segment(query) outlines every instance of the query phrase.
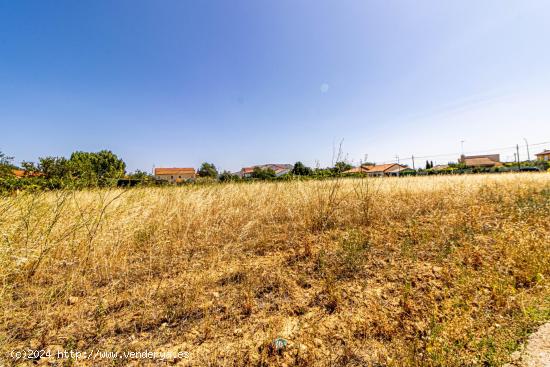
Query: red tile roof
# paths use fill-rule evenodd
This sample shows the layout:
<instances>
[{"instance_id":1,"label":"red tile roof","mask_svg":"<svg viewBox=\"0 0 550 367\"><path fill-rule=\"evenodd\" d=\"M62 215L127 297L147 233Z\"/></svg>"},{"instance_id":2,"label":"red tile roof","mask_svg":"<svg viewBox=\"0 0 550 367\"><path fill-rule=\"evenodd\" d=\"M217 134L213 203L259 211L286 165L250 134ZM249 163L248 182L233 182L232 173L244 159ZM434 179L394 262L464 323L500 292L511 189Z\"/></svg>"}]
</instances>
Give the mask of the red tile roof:
<instances>
[{"instance_id":1,"label":"red tile roof","mask_svg":"<svg viewBox=\"0 0 550 367\"><path fill-rule=\"evenodd\" d=\"M485 155L479 155L467 156L461 155L459 162L460 162L464 163L466 160L471 159L481 159L479 158L490 160L494 162L500 162L500 155L498 154L489 154Z\"/></svg>"},{"instance_id":2,"label":"red tile roof","mask_svg":"<svg viewBox=\"0 0 550 367\"><path fill-rule=\"evenodd\" d=\"M493 160L489 158L485 157L481 157L477 158L465 158L463 163L467 166L472 167L491 167L499 165L501 165L500 162L496 162Z\"/></svg>"},{"instance_id":3,"label":"red tile roof","mask_svg":"<svg viewBox=\"0 0 550 367\"><path fill-rule=\"evenodd\" d=\"M386 164L370 166L365 166L363 167L367 169L364 171L368 173L385 172L396 166L400 167L402 169L406 168L396 163L392 163L390 164Z\"/></svg>"},{"instance_id":4,"label":"red tile roof","mask_svg":"<svg viewBox=\"0 0 550 367\"><path fill-rule=\"evenodd\" d=\"M193 168L155 168L155 175L180 175L190 177L195 177L195 169Z\"/></svg>"},{"instance_id":5,"label":"red tile roof","mask_svg":"<svg viewBox=\"0 0 550 367\"><path fill-rule=\"evenodd\" d=\"M355 167L346 171L342 172L345 173L359 173L366 172L367 170L367 168L359 166L360 167Z\"/></svg>"},{"instance_id":6,"label":"red tile roof","mask_svg":"<svg viewBox=\"0 0 550 367\"><path fill-rule=\"evenodd\" d=\"M372 165L365 165L353 168L344 172L345 173L378 173L393 172L398 170L400 171L407 168L403 166L396 163L390 163L392 164Z\"/></svg>"},{"instance_id":7,"label":"red tile roof","mask_svg":"<svg viewBox=\"0 0 550 367\"><path fill-rule=\"evenodd\" d=\"M23 170L16 169L12 170L12 171L15 176L15 177L19 178L26 177L37 177L44 176L44 174L40 172L31 172Z\"/></svg>"}]
</instances>

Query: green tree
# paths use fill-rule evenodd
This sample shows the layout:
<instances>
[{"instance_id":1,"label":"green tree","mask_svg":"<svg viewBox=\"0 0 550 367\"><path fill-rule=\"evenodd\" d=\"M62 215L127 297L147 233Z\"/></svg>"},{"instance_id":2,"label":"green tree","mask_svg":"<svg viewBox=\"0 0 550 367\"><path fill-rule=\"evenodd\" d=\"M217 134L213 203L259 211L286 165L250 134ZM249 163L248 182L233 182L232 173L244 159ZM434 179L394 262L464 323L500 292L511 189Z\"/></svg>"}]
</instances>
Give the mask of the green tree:
<instances>
[{"instance_id":1,"label":"green tree","mask_svg":"<svg viewBox=\"0 0 550 367\"><path fill-rule=\"evenodd\" d=\"M62 179L70 177L70 172L67 159L63 157L53 157L49 156L47 157L40 157L38 167L37 167L40 172L44 174L45 178L50 179Z\"/></svg>"},{"instance_id":2,"label":"green tree","mask_svg":"<svg viewBox=\"0 0 550 367\"><path fill-rule=\"evenodd\" d=\"M25 161L21 161L21 166L25 172L32 173L38 172L39 170L37 166L36 166L34 162Z\"/></svg>"},{"instance_id":3,"label":"green tree","mask_svg":"<svg viewBox=\"0 0 550 367\"><path fill-rule=\"evenodd\" d=\"M218 172L214 164L210 163L204 162L198 171L199 176L202 177L206 177L217 178L218 176Z\"/></svg>"},{"instance_id":4,"label":"green tree","mask_svg":"<svg viewBox=\"0 0 550 367\"><path fill-rule=\"evenodd\" d=\"M354 167L352 165L348 163L343 161L339 161L338 163L337 161L334 167L334 171L337 173L342 173Z\"/></svg>"},{"instance_id":5,"label":"green tree","mask_svg":"<svg viewBox=\"0 0 550 367\"><path fill-rule=\"evenodd\" d=\"M230 172L226 170L220 174L219 179L222 182L238 181L241 178L237 175L235 175Z\"/></svg>"},{"instance_id":6,"label":"green tree","mask_svg":"<svg viewBox=\"0 0 550 367\"><path fill-rule=\"evenodd\" d=\"M68 163L72 176L76 178L80 183L89 186L103 186L114 185L117 179L123 177L125 173L125 164L123 160L119 158L113 153L107 150L103 150L97 153L89 152L83 152L79 151L72 153Z\"/></svg>"},{"instance_id":7,"label":"green tree","mask_svg":"<svg viewBox=\"0 0 550 367\"><path fill-rule=\"evenodd\" d=\"M16 168L12 163L13 159L13 157L6 156L5 154L0 151L0 177L9 177L13 176L13 169L17 169Z\"/></svg>"},{"instance_id":8,"label":"green tree","mask_svg":"<svg viewBox=\"0 0 550 367\"><path fill-rule=\"evenodd\" d=\"M335 172L334 168L317 168L313 169L312 175L317 178L324 178L334 176Z\"/></svg>"},{"instance_id":9,"label":"green tree","mask_svg":"<svg viewBox=\"0 0 550 367\"><path fill-rule=\"evenodd\" d=\"M253 178L265 180L273 178L277 177L276 176L276 174L274 170L270 168L268 168L254 167L251 177Z\"/></svg>"},{"instance_id":10,"label":"green tree","mask_svg":"<svg viewBox=\"0 0 550 367\"><path fill-rule=\"evenodd\" d=\"M153 180L153 176L147 172L146 172L138 169L133 172L127 175L129 179L138 180L145 182L151 181Z\"/></svg>"},{"instance_id":11,"label":"green tree","mask_svg":"<svg viewBox=\"0 0 550 367\"><path fill-rule=\"evenodd\" d=\"M309 167L305 166L302 162L299 161L295 163L291 172L292 174L300 176L308 176L312 174L312 169Z\"/></svg>"}]
</instances>

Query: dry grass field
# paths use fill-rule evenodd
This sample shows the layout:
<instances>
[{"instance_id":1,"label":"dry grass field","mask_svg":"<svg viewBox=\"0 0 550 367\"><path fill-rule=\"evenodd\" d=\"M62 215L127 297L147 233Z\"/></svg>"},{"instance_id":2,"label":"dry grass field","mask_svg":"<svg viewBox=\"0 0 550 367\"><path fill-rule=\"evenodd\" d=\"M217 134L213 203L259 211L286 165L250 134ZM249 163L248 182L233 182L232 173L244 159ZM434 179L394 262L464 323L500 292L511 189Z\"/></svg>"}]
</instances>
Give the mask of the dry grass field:
<instances>
[{"instance_id":1,"label":"dry grass field","mask_svg":"<svg viewBox=\"0 0 550 367\"><path fill-rule=\"evenodd\" d=\"M212 366L500 366L535 327L550 319L550 173L339 180L242 184L65 192L25 193L0 199L0 366L32 362L14 361L8 353L23 349L129 351L187 351L190 358L161 360L109 359L86 360L43 358L31 363L88 366L171 364Z\"/></svg>"}]
</instances>

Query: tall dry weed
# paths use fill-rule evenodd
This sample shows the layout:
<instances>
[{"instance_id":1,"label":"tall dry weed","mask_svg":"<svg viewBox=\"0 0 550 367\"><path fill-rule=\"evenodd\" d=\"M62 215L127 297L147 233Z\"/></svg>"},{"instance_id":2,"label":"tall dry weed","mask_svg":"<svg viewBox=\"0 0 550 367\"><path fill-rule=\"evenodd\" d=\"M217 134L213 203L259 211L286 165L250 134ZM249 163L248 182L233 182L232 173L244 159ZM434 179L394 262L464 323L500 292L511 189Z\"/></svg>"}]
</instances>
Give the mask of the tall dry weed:
<instances>
[{"instance_id":1,"label":"tall dry weed","mask_svg":"<svg viewBox=\"0 0 550 367\"><path fill-rule=\"evenodd\" d=\"M13 364L8 351L21 348L79 350L188 350L189 360L171 362L201 366L298 365L340 366L347 365L428 366L501 365L532 328L550 318L550 177L546 173L442 177L341 179L322 181L234 184L205 186L27 193L0 199L0 354L8 365ZM79 365L112 365L113 360L73 361ZM282 350L274 340L288 342ZM123 359L122 364L139 363Z\"/></svg>"}]
</instances>

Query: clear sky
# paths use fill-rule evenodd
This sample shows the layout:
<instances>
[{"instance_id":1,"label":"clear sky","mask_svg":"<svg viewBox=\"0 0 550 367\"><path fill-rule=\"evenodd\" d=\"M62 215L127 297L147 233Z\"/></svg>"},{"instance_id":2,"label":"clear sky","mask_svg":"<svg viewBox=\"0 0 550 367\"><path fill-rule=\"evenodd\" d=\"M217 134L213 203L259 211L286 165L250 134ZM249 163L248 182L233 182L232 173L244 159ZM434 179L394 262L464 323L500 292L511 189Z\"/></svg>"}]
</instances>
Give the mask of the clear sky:
<instances>
[{"instance_id":1,"label":"clear sky","mask_svg":"<svg viewBox=\"0 0 550 367\"><path fill-rule=\"evenodd\" d=\"M95 151L110 148L127 162L129 170L150 170L152 166L197 166L204 160L233 171L250 164L303 162L309 165L330 165L334 149L343 139L343 150L350 161L358 162L368 154L368 160L379 162L415 156L453 155L431 158L437 162L455 161L463 140L466 153L521 145L520 155L525 154L524 137L531 143L550 142L550 2L543 0L419 0L415 1L379 0L318 0L178 1L106 0L50 1L0 0L0 150L21 160L36 161L38 156L68 155L75 150ZM513 159L513 149L499 149L503 159ZM532 152L550 148L549 144L532 147Z\"/></svg>"}]
</instances>

